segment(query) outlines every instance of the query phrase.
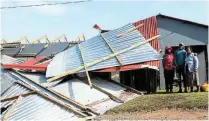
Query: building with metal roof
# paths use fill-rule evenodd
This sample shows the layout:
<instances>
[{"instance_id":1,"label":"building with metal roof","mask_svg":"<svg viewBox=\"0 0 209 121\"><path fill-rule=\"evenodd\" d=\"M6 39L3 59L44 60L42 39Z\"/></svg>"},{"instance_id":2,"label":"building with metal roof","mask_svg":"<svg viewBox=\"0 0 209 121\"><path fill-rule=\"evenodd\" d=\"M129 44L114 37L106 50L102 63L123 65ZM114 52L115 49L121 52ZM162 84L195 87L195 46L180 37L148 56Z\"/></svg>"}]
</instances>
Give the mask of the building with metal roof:
<instances>
[{"instance_id":1,"label":"building with metal roof","mask_svg":"<svg viewBox=\"0 0 209 121\"><path fill-rule=\"evenodd\" d=\"M166 45L172 46L175 50L179 44L179 43L183 42L185 46L191 46L194 52L197 53L199 61L199 67L198 69L200 81L201 84L208 80L208 32L208 25L198 23L187 20L177 18L165 15L160 14L156 16L157 18L158 31L161 36L159 39L160 47L163 52L162 54L164 54L164 50ZM160 67L160 83L162 89L165 85L162 64Z\"/></svg>"}]
</instances>

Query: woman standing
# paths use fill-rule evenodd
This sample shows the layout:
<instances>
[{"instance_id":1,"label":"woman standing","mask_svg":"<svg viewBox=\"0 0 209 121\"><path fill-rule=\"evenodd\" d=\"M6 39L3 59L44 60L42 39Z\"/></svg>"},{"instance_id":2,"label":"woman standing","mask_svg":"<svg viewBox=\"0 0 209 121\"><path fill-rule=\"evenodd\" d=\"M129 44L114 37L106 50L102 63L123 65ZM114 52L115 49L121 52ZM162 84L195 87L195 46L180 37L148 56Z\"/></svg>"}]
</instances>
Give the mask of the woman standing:
<instances>
[{"instance_id":1,"label":"woman standing","mask_svg":"<svg viewBox=\"0 0 209 121\"><path fill-rule=\"evenodd\" d=\"M186 65L185 67L186 75L186 84L189 88L190 86L190 92L193 92L193 87L194 85L197 86L197 91L199 91L199 79L197 69L198 71L198 60L197 55L196 55L192 52L192 48L191 47L187 47L187 56L185 61Z\"/></svg>"},{"instance_id":2,"label":"woman standing","mask_svg":"<svg viewBox=\"0 0 209 121\"><path fill-rule=\"evenodd\" d=\"M164 73L166 88L166 89L167 94L170 90L170 92L174 91L171 89L173 89L173 85L174 71L174 56L172 48L170 46L166 46L165 51L165 53L163 57L163 61L162 61L163 63Z\"/></svg>"}]
</instances>

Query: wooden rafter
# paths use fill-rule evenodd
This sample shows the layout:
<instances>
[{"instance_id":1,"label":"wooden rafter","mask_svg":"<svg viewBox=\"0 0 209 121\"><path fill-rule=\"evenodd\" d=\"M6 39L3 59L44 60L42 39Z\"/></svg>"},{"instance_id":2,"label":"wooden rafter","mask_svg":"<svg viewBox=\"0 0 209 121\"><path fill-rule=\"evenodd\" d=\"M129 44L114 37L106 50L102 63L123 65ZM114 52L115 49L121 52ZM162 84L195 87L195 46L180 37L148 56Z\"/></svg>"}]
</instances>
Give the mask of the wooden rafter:
<instances>
[{"instance_id":1,"label":"wooden rafter","mask_svg":"<svg viewBox=\"0 0 209 121\"><path fill-rule=\"evenodd\" d=\"M55 43L57 41L61 42L61 40L59 39L64 38L66 41L67 43L67 39L64 33L63 35L59 36L59 37L52 41L51 42L51 43Z\"/></svg>"},{"instance_id":2,"label":"wooden rafter","mask_svg":"<svg viewBox=\"0 0 209 121\"><path fill-rule=\"evenodd\" d=\"M92 89L92 85L90 77L87 69L85 61L83 55L81 48L79 43L78 42L78 47L80 51L82 61L83 61L84 68L87 76L88 82L88 83Z\"/></svg>"},{"instance_id":3,"label":"wooden rafter","mask_svg":"<svg viewBox=\"0 0 209 121\"><path fill-rule=\"evenodd\" d=\"M27 92L22 94L13 96L6 98L0 99L0 102L4 102L16 99L20 96L24 97L35 93L35 91L30 91L32 92Z\"/></svg>"},{"instance_id":4,"label":"wooden rafter","mask_svg":"<svg viewBox=\"0 0 209 121\"><path fill-rule=\"evenodd\" d=\"M16 100L9 108L5 114L2 119L3 121L8 119L10 115L15 108L18 103L19 103L22 98L21 94L18 98L17 100L16 98Z\"/></svg>"},{"instance_id":5,"label":"wooden rafter","mask_svg":"<svg viewBox=\"0 0 209 121\"><path fill-rule=\"evenodd\" d=\"M103 57L90 63L88 63L87 62L86 67L92 66L96 64L111 58L115 57L115 56L128 51L129 50L133 49L144 44L149 42L159 37L161 35L157 35L153 37L146 40L147 41L140 42L136 44L122 50L113 54L111 54L105 57ZM77 68L63 73L51 78L45 81L50 82L57 80L58 79L74 73L82 69L84 69L84 66L81 66Z\"/></svg>"},{"instance_id":6,"label":"wooden rafter","mask_svg":"<svg viewBox=\"0 0 209 121\"><path fill-rule=\"evenodd\" d=\"M23 40L27 40L25 41L30 44L30 43L26 36L24 37L23 37L16 41L14 42L20 42L20 44Z\"/></svg>"},{"instance_id":7,"label":"wooden rafter","mask_svg":"<svg viewBox=\"0 0 209 121\"><path fill-rule=\"evenodd\" d=\"M115 53L115 52L108 42L106 38L105 38L103 34L101 34L101 36L105 42L106 44L112 52L114 55ZM115 56L119 64L119 65L123 65L121 60L118 56L117 54L116 56Z\"/></svg>"},{"instance_id":8,"label":"wooden rafter","mask_svg":"<svg viewBox=\"0 0 209 121\"><path fill-rule=\"evenodd\" d=\"M121 37L124 36L124 35L129 33L135 30L136 30L144 25L145 24L141 24L129 30L118 35L117 36L117 37Z\"/></svg>"},{"instance_id":9,"label":"wooden rafter","mask_svg":"<svg viewBox=\"0 0 209 121\"><path fill-rule=\"evenodd\" d=\"M38 39L31 42L33 44L38 43L36 42L40 43L41 41L39 40L45 39L46 41L46 42L50 43L50 42L46 35L44 36L43 36L39 38Z\"/></svg>"}]
</instances>

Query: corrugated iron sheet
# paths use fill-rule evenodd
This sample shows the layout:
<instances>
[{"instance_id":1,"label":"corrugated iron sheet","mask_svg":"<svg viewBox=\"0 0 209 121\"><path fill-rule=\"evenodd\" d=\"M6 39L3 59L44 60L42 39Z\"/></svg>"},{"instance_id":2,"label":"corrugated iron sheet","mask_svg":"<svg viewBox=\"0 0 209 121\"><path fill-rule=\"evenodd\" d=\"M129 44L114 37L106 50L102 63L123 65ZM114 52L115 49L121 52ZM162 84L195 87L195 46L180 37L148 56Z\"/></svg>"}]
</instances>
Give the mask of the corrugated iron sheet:
<instances>
[{"instance_id":1,"label":"corrugated iron sheet","mask_svg":"<svg viewBox=\"0 0 209 121\"><path fill-rule=\"evenodd\" d=\"M5 55L1 55L1 63L4 64L18 64L23 62L23 60L22 59L18 59Z\"/></svg>"},{"instance_id":2,"label":"corrugated iron sheet","mask_svg":"<svg viewBox=\"0 0 209 121\"><path fill-rule=\"evenodd\" d=\"M17 54L15 55L18 56L27 56L25 57L29 56L32 56L33 57L40 53L44 48L45 50L45 45L47 44L43 44L42 43L38 44L26 44L21 46L25 46L25 48Z\"/></svg>"},{"instance_id":3,"label":"corrugated iron sheet","mask_svg":"<svg viewBox=\"0 0 209 121\"><path fill-rule=\"evenodd\" d=\"M83 82L76 78L75 79L71 79L61 84L57 85L54 87L51 88L70 98L84 105L91 107L101 114L105 113L108 110L112 108L122 104L112 100L112 99L109 98L109 96L93 88L91 89L88 84L83 83ZM95 77L91 78L92 83L103 89L108 92L124 100L125 102L138 96L140 96L138 94L131 92L133 93L129 93L125 91L128 89L121 87L121 86L108 81L102 79L98 77Z\"/></svg>"},{"instance_id":4,"label":"corrugated iron sheet","mask_svg":"<svg viewBox=\"0 0 209 121\"><path fill-rule=\"evenodd\" d=\"M14 80L9 74L7 71L1 68L1 77L0 81L1 85L1 94L2 96L2 92L3 94L7 89L13 85Z\"/></svg>"},{"instance_id":5,"label":"corrugated iron sheet","mask_svg":"<svg viewBox=\"0 0 209 121\"><path fill-rule=\"evenodd\" d=\"M37 120L48 121L67 120L71 121L72 120L78 119L79 116L74 114L74 113L68 111L57 105L35 94L28 96L23 98L17 105L9 117L8 120Z\"/></svg>"},{"instance_id":6,"label":"corrugated iron sheet","mask_svg":"<svg viewBox=\"0 0 209 121\"><path fill-rule=\"evenodd\" d=\"M46 77L51 77L79 67L83 65L83 61L82 61L79 49L77 45L75 45L75 46L61 53L56 55L50 63L47 68ZM118 35L131 29L135 27L131 24L128 24L120 28L107 32L103 34L109 44L113 49L116 52L120 51L133 45L140 42L142 42L146 39L141 35L141 33L136 30L121 37L117 38L117 34ZM111 51L109 48L106 44L102 37L100 35L92 38L80 44L80 47L82 51L85 62L87 64L99 59L100 59L109 55L113 53ZM149 61L154 60L159 60L160 56L155 49L153 49L149 43L143 45L123 53L119 55L124 66L125 65ZM118 66L120 65L115 57L114 57L96 64L90 67L88 67L88 70L95 70L105 68ZM82 72L85 70L81 70L78 72Z\"/></svg>"},{"instance_id":7,"label":"corrugated iron sheet","mask_svg":"<svg viewBox=\"0 0 209 121\"><path fill-rule=\"evenodd\" d=\"M47 87L53 87L54 86L63 80L63 78L60 79L54 82L48 83L46 82L47 78L46 79L45 74L41 73L37 73L31 72L33 73L27 72L22 72L22 74L23 74L30 79Z\"/></svg>"},{"instance_id":8,"label":"corrugated iron sheet","mask_svg":"<svg viewBox=\"0 0 209 121\"><path fill-rule=\"evenodd\" d=\"M5 98L18 95L22 94L26 92L27 92L31 91L17 84L14 84L14 85L8 88L1 96L1 98ZM6 107L13 103L15 101L8 101L4 102L2 103L1 101L1 107Z\"/></svg>"},{"instance_id":9,"label":"corrugated iron sheet","mask_svg":"<svg viewBox=\"0 0 209 121\"><path fill-rule=\"evenodd\" d=\"M69 42L62 42L60 43L49 43L47 48L45 49L37 55L37 57L42 56L51 56L53 54L54 55L63 51L69 47Z\"/></svg>"},{"instance_id":10,"label":"corrugated iron sheet","mask_svg":"<svg viewBox=\"0 0 209 121\"><path fill-rule=\"evenodd\" d=\"M138 31L143 35L145 39L148 39L156 35L158 35L157 26L156 16L152 16L152 17L147 18L133 23L134 26L137 26L141 24L145 24L142 27L138 28ZM154 66L158 68L160 64L158 60L153 60L155 61L149 61L136 64L126 65L127 66L113 67L104 69L96 70L96 72L107 72L124 71L138 69L142 68L144 64L145 65ZM160 49L160 47L159 43L158 38L150 42L151 46L157 51L161 50Z\"/></svg>"},{"instance_id":11,"label":"corrugated iron sheet","mask_svg":"<svg viewBox=\"0 0 209 121\"><path fill-rule=\"evenodd\" d=\"M1 51L1 55L6 55L13 56L20 52L21 48L21 46L16 46L18 47L10 48L5 48Z\"/></svg>"}]
</instances>

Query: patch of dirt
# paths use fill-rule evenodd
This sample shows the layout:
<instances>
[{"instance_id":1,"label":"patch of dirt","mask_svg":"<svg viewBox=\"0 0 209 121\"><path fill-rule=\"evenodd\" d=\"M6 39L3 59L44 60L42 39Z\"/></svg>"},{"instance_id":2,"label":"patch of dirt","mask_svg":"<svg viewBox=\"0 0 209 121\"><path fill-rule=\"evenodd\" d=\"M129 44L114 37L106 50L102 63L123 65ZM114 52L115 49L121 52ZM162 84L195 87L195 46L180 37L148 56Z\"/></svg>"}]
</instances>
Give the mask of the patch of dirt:
<instances>
[{"instance_id":1,"label":"patch of dirt","mask_svg":"<svg viewBox=\"0 0 209 121\"><path fill-rule=\"evenodd\" d=\"M128 113L111 114L105 114L101 116L96 118L96 120L129 120L147 120L145 119L154 120L208 120L208 110L199 109L195 110L191 110L171 109L163 109L161 110L154 111L152 112L142 113L138 112Z\"/></svg>"}]
</instances>

